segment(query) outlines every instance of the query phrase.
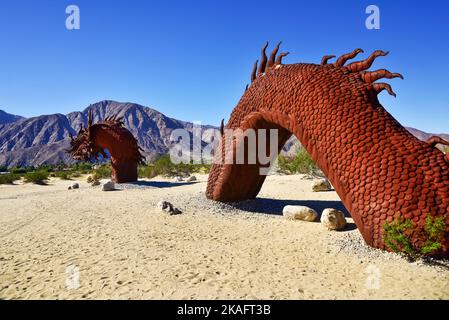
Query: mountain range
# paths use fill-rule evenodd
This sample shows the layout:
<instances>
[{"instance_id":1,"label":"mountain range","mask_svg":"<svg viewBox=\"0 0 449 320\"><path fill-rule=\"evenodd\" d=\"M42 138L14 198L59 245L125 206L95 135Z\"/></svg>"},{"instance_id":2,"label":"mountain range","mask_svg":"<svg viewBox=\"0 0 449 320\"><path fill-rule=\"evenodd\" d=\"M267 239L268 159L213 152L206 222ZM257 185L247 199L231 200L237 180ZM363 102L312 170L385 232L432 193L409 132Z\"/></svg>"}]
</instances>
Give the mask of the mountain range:
<instances>
[{"instance_id":1,"label":"mountain range","mask_svg":"<svg viewBox=\"0 0 449 320\"><path fill-rule=\"evenodd\" d=\"M171 145L170 136L174 129L186 129L192 135L193 123L173 119L151 108L132 103L121 103L114 101L102 101L91 105L82 111L69 113L65 115L61 114L45 115L29 118L25 118L8 114L4 112L0 113L0 166L37 166L45 164L74 163L66 151L70 145L70 134L76 136L82 124L86 128L89 109L92 110L94 123L111 116L116 115L123 118L123 122L136 138L140 147L144 150L144 154L148 161L155 156L168 153ZM211 135L204 134L202 144L204 145L210 141ZM202 125L202 130L210 129L215 127Z\"/></svg>"},{"instance_id":2,"label":"mountain range","mask_svg":"<svg viewBox=\"0 0 449 320\"><path fill-rule=\"evenodd\" d=\"M82 126L86 127L89 110L92 110L94 123L109 116L118 115L122 117L125 125L137 139L140 147L144 150L145 157L149 160L159 155L168 153L171 145L170 136L174 129L185 129L192 135L193 123L171 118L154 109L133 103L122 103L114 101L106 100L91 105L82 111L74 112L65 115L61 114L45 115L29 118L13 115L0 110L0 166L37 166L45 164L74 163L65 150L69 148L70 134L75 136ZM294 154L300 146L296 138L291 138L284 147L284 154ZM420 140L426 140L434 134L427 133L414 128L406 128ZM212 134L203 135L202 146L210 142ZM449 140L449 134L439 134L444 140ZM203 125L202 129L212 129L216 127Z\"/></svg>"},{"instance_id":3,"label":"mountain range","mask_svg":"<svg viewBox=\"0 0 449 320\"><path fill-rule=\"evenodd\" d=\"M17 121L23 119L23 117L15 115L10 114L5 112L2 110L0 110L0 125L5 124L12 123Z\"/></svg>"}]
</instances>

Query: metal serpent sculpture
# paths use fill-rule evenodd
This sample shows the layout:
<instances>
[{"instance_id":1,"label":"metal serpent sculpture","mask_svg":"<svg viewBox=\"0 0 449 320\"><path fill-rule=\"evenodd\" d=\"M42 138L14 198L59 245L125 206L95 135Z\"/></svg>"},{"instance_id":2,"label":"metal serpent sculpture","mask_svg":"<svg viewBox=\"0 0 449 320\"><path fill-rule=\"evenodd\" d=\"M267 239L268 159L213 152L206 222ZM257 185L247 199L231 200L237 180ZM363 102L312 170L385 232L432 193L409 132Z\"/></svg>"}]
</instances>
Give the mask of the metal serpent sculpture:
<instances>
[{"instance_id":1,"label":"metal serpent sculpture","mask_svg":"<svg viewBox=\"0 0 449 320\"><path fill-rule=\"evenodd\" d=\"M426 241L421 234L427 217L443 217L446 228L440 249L435 255L449 256L449 155L445 155L434 146L438 143L449 144L440 138L433 137L427 143L417 139L387 112L379 102L377 95L384 90L396 97L389 83L374 83L381 78L404 78L398 73L392 73L387 70L368 71L377 57L386 56L388 52L377 50L364 60L345 64L364 51L357 49L340 57L333 63L327 62L336 56L324 56L320 64L308 64L302 63L283 65L281 59L289 53L280 53L275 60L278 45L267 64L266 45L262 49L262 62L259 67L255 63L251 76L252 82L233 111L224 129L278 129L278 152L293 133L331 182L343 203L350 213L368 245L385 249L382 227L386 221L391 222L399 216L413 221L416 227L409 236L414 246L419 247ZM261 164L226 164L223 160L225 156L225 142L215 155L222 161L213 165L210 173L206 194L209 199L225 202L232 202L255 198L259 192L266 176L258 174ZM241 142L234 140L232 148L236 149Z\"/></svg>"},{"instance_id":2,"label":"metal serpent sculpture","mask_svg":"<svg viewBox=\"0 0 449 320\"><path fill-rule=\"evenodd\" d=\"M78 160L89 161L93 159L98 159L100 153L105 159L107 156L105 149L109 151L111 158L112 174L111 181L118 183L135 182L138 178L138 172L137 168L139 163L143 162L143 158L136 140L130 131L125 128L121 119L114 116L94 124L92 118L92 110L89 110L87 128L81 128L76 139L71 136L71 147L68 151L74 159Z\"/></svg>"}]
</instances>

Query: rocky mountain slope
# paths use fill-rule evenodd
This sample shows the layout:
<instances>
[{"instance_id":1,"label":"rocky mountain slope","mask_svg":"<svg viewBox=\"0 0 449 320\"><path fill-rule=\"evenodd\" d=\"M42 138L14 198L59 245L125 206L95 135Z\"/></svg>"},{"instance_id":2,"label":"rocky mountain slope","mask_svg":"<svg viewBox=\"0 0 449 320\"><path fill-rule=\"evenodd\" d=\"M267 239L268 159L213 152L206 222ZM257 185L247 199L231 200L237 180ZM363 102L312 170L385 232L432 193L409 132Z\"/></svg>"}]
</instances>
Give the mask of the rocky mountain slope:
<instances>
[{"instance_id":1,"label":"rocky mountain slope","mask_svg":"<svg viewBox=\"0 0 449 320\"><path fill-rule=\"evenodd\" d=\"M447 141L449 141L449 134L437 134L427 133L423 131L414 128L408 127L406 127L406 129L419 139L425 141L429 139L431 137L436 135L441 137L442 138Z\"/></svg>"},{"instance_id":2,"label":"rocky mountain slope","mask_svg":"<svg viewBox=\"0 0 449 320\"><path fill-rule=\"evenodd\" d=\"M13 122L0 125L0 166L20 166L31 165L36 166L44 164L71 163L72 161L65 151L69 146L70 134L76 135L82 125L86 127L88 111L92 109L94 123L109 116L118 115L122 117L126 126L137 139L139 144L144 150L145 156L149 159L159 154L164 154L168 152L171 144L170 135L174 129L185 129L191 133L193 124L168 117L153 109L132 103L121 103L113 101L101 101L90 106L81 112L73 112L66 115L59 114L47 115L25 119L20 118ZM203 145L207 142L209 136L204 135ZM212 126L203 126L203 130L213 128Z\"/></svg>"},{"instance_id":3,"label":"rocky mountain slope","mask_svg":"<svg viewBox=\"0 0 449 320\"><path fill-rule=\"evenodd\" d=\"M5 112L1 110L0 111L0 125L16 122L17 121L23 119L23 117L15 115L10 114Z\"/></svg>"}]
</instances>

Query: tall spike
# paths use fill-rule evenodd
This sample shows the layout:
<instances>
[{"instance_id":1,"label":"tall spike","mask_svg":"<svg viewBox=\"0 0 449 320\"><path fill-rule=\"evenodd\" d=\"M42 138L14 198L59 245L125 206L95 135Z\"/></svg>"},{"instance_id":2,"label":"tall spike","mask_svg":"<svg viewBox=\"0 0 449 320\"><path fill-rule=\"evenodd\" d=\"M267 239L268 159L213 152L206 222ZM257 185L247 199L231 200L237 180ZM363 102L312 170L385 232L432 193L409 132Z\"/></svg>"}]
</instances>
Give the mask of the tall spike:
<instances>
[{"instance_id":1,"label":"tall spike","mask_svg":"<svg viewBox=\"0 0 449 320\"><path fill-rule=\"evenodd\" d=\"M253 69L251 75L251 83L254 82L254 81L256 78L258 64L258 60L256 60L256 62L254 64Z\"/></svg>"},{"instance_id":2,"label":"tall spike","mask_svg":"<svg viewBox=\"0 0 449 320\"><path fill-rule=\"evenodd\" d=\"M327 55L323 56L323 57L321 61L321 65L326 65L328 64L328 60L329 60L336 57L335 55Z\"/></svg>"},{"instance_id":3,"label":"tall spike","mask_svg":"<svg viewBox=\"0 0 449 320\"><path fill-rule=\"evenodd\" d=\"M223 137L224 133L224 119L222 119L220 127L219 131L220 129L220 133Z\"/></svg>"},{"instance_id":4,"label":"tall spike","mask_svg":"<svg viewBox=\"0 0 449 320\"><path fill-rule=\"evenodd\" d=\"M434 147L438 144L446 145L449 146L449 141L447 141L442 138L438 136L433 136L428 139L427 140L426 142L432 146L433 147Z\"/></svg>"},{"instance_id":5,"label":"tall spike","mask_svg":"<svg viewBox=\"0 0 449 320\"><path fill-rule=\"evenodd\" d=\"M266 42L266 43L263 47L261 51L261 54L262 56L258 71L257 76L261 75L266 72L265 71L267 62L267 59L266 50L268 46L268 42Z\"/></svg>"},{"instance_id":6,"label":"tall spike","mask_svg":"<svg viewBox=\"0 0 449 320\"><path fill-rule=\"evenodd\" d=\"M289 52L281 52L278 56L275 62L276 67L277 66L282 64L282 59L291 53Z\"/></svg>"},{"instance_id":7,"label":"tall spike","mask_svg":"<svg viewBox=\"0 0 449 320\"><path fill-rule=\"evenodd\" d=\"M91 127L93 123L92 116L92 109L90 109L88 113L88 128L90 128Z\"/></svg>"},{"instance_id":8,"label":"tall spike","mask_svg":"<svg viewBox=\"0 0 449 320\"><path fill-rule=\"evenodd\" d=\"M348 60L352 59L358 55L359 53L363 53L364 52L362 49L358 48L359 49L355 49L353 52L346 54L342 55L334 64L335 67L342 67Z\"/></svg>"},{"instance_id":9,"label":"tall spike","mask_svg":"<svg viewBox=\"0 0 449 320\"><path fill-rule=\"evenodd\" d=\"M376 93L379 94L381 91L386 90L387 90L389 94L395 97L396 97L396 93L394 92L389 84L385 83L376 83L372 85Z\"/></svg>"},{"instance_id":10,"label":"tall spike","mask_svg":"<svg viewBox=\"0 0 449 320\"><path fill-rule=\"evenodd\" d=\"M274 66L275 62L276 56L279 50L282 43L282 41L280 41L272 52L269 59L267 63L266 70L267 70L271 69Z\"/></svg>"},{"instance_id":11,"label":"tall spike","mask_svg":"<svg viewBox=\"0 0 449 320\"><path fill-rule=\"evenodd\" d=\"M361 76L363 81L367 83L372 83L382 78L389 78L387 79L399 78L404 79L404 77L399 73L392 73L389 71L385 69L382 69L374 71L370 72L370 71L361 72Z\"/></svg>"},{"instance_id":12,"label":"tall spike","mask_svg":"<svg viewBox=\"0 0 449 320\"><path fill-rule=\"evenodd\" d=\"M354 62L345 67L345 68L351 72L357 72L369 69L373 63L376 58L380 56L384 56L388 55L389 52L385 52L381 50L377 50L370 55L367 59L362 61Z\"/></svg>"}]
</instances>

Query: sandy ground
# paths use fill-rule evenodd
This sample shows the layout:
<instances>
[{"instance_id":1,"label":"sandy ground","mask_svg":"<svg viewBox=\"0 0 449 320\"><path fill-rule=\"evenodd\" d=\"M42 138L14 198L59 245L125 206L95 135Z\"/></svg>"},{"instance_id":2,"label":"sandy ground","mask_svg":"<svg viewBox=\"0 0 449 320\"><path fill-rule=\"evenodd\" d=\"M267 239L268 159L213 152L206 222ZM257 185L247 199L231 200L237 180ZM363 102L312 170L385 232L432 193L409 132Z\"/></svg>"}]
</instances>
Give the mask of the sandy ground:
<instances>
[{"instance_id":1,"label":"sandy ground","mask_svg":"<svg viewBox=\"0 0 449 320\"><path fill-rule=\"evenodd\" d=\"M258 199L235 207L220 204L204 199L207 176L199 176L199 182L191 184L177 183L162 180L143 183L134 188L111 192L104 192L81 181L79 190L66 190L72 182L52 180L48 186L24 185L0 186L0 299L217 299L445 299L449 299L449 268L409 262L397 255L370 249L363 246L358 232L351 223L346 231L339 232L327 231L319 222L315 223L285 220L280 214L284 205L291 204L308 205L318 210L328 207L342 207L335 192L310 193L310 181L297 176L269 176ZM158 212L155 208L159 200L168 200L185 212L181 215L173 216Z\"/></svg>"}]
</instances>

